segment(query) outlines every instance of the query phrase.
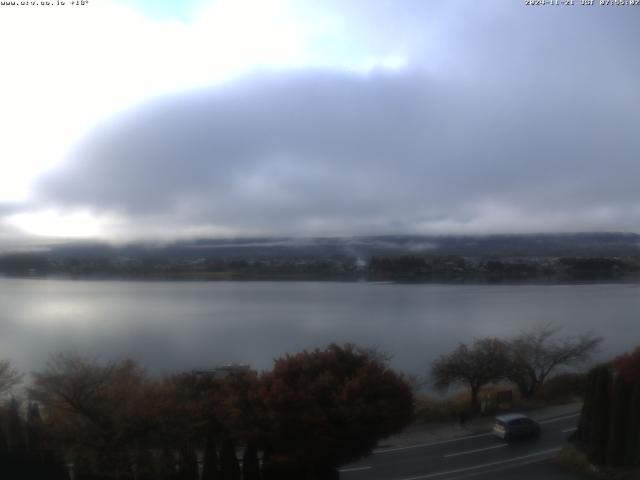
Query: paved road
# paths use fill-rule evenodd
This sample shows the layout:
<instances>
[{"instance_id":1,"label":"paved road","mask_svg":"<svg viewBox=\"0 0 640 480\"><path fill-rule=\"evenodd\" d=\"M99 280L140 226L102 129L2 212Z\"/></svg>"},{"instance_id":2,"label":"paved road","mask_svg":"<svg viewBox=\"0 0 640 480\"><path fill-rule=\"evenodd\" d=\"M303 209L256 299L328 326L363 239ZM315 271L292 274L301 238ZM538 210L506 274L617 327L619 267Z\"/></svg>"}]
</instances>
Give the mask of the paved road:
<instances>
[{"instance_id":1,"label":"paved road","mask_svg":"<svg viewBox=\"0 0 640 480\"><path fill-rule=\"evenodd\" d=\"M573 414L541 421L542 431L540 437L507 443L487 433L441 442L384 450L353 464L343 467L340 474L341 480L449 480L467 478L521 478L516 471L529 472L536 469L554 468L546 460L554 456L565 442L567 437L575 428L578 415ZM547 478L546 473L540 476L530 478ZM505 472L498 475L494 472Z\"/></svg>"},{"instance_id":2,"label":"paved road","mask_svg":"<svg viewBox=\"0 0 640 480\"><path fill-rule=\"evenodd\" d=\"M589 480L593 477L588 477L583 474L568 472L550 460L545 460L514 467L508 467L502 470L494 470L482 473L481 472L471 473L462 478L470 480L491 480L506 479L510 480L514 479L521 480Z\"/></svg>"}]
</instances>

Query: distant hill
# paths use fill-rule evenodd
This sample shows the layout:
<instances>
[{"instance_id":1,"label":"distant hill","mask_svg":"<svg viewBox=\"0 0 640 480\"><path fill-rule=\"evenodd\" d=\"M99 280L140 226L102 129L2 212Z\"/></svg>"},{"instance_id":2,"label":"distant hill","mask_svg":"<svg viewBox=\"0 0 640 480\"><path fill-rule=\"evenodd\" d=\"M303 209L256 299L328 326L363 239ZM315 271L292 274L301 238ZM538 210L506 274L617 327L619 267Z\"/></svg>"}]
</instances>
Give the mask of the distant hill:
<instances>
[{"instance_id":1,"label":"distant hill","mask_svg":"<svg viewBox=\"0 0 640 480\"><path fill-rule=\"evenodd\" d=\"M460 236L381 236L342 238L303 238L201 239L163 244L137 243L116 246L104 243L84 242L55 244L35 252L19 252L0 254L0 274L20 276L47 276L128 278L238 280L331 280L416 281L552 281L640 279L640 236L635 234L607 233L583 233L579 234Z\"/></svg>"},{"instance_id":2,"label":"distant hill","mask_svg":"<svg viewBox=\"0 0 640 480\"><path fill-rule=\"evenodd\" d=\"M404 255L455 255L467 257L518 257L523 258L577 256L592 256L619 257L640 255L640 235L632 233L577 233L567 234L489 235L485 236L417 236L413 235L346 237L300 238L200 239L163 244L135 243L115 246L105 243L79 242L49 245L42 254L51 259L71 257L100 257L104 258L123 257L140 259L155 258L182 260L202 258L227 258L292 257L321 258L344 256L367 259L373 256Z\"/></svg>"}]
</instances>

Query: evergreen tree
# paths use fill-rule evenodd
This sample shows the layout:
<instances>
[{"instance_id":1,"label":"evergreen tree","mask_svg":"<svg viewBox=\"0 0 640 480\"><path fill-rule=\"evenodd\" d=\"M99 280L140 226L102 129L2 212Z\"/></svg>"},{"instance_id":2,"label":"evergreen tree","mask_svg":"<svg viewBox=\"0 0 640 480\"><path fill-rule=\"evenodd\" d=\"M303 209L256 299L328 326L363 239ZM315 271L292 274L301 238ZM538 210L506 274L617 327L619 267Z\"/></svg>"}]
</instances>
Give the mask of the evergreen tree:
<instances>
[{"instance_id":1,"label":"evergreen tree","mask_svg":"<svg viewBox=\"0 0 640 480\"><path fill-rule=\"evenodd\" d=\"M14 457L23 458L27 450L26 445L25 431L23 427L23 422L20 416L20 403L14 398L12 398L9 405L7 428L9 450Z\"/></svg>"},{"instance_id":2,"label":"evergreen tree","mask_svg":"<svg viewBox=\"0 0 640 480\"><path fill-rule=\"evenodd\" d=\"M228 437L223 440L222 445L220 459L220 480L240 480L241 474L236 454L235 442Z\"/></svg>"},{"instance_id":3,"label":"evergreen tree","mask_svg":"<svg viewBox=\"0 0 640 480\"><path fill-rule=\"evenodd\" d=\"M262 475L262 480L275 480L278 478L275 469L275 465L273 461L271 452L267 449L263 450L262 467L261 471Z\"/></svg>"},{"instance_id":4,"label":"evergreen tree","mask_svg":"<svg viewBox=\"0 0 640 480\"><path fill-rule=\"evenodd\" d=\"M31 478L35 479L42 478L46 478L45 452L44 437L44 427L39 412L38 404L29 402L27 409L26 434L26 443L27 453L25 478Z\"/></svg>"},{"instance_id":5,"label":"evergreen tree","mask_svg":"<svg viewBox=\"0 0 640 480\"><path fill-rule=\"evenodd\" d=\"M156 475L153 458L150 450L143 446L136 451L135 466L135 476L137 480L156 480Z\"/></svg>"},{"instance_id":6,"label":"evergreen tree","mask_svg":"<svg viewBox=\"0 0 640 480\"><path fill-rule=\"evenodd\" d=\"M1 423L0 424L0 465L5 465L8 460L9 453L3 429Z\"/></svg>"},{"instance_id":7,"label":"evergreen tree","mask_svg":"<svg viewBox=\"0 0 640 480\"><path fill-rule=\"evenodd\" d=\"M607 465L614 466L623 466L625 454L625 446L627 438L627 421L630 393L630 388L619 373L613 381L611 406L611 414L608 435L606 461Z\"/></svg>"},{"instance_id":8,"label":"evergreen tree","mask_svg":"<svg viewBox=\"0 0 640 480\"><path fill-rule=\"evenodd\" d=\"M35 402L30 402L27 409L26 434L26 443L28 451L28 457L27 478L35 480L47 479L48 480L69 480L69 471L63 456L61 449L56 447L48 436L46 427L41 417L39 404Z\"/></svg>"},{"instance_id":9,"label":"evergreen tree","mask_svg":"<svg viewBox=\"0 0 640 480\"><path fill-rule=\"evenodd\" d=\"M594 415L592 415L590 428L592 436L587 447L587 453L590 459L595 465L605 465L608 440L611 406L610 397L611 379L610 366L604 365L597 368L593 406Z\"/></svg>"},{"instance_id":10,"label":"evergreen tree","mask_svg":"<svg viewBox=\"0 0 640 480\"><path fill-rule=\"evenodd\" d=\"M69 469L62 455L52 449L47 449L44 453L41 467L38 474L33 478L39 480L43 479L52 480L70 480Z\"/></svg>"},{"instance_id":11,"label":"evergreen tree","mask_svg":"<svg viewBox=\"0 0 640 480\"><path fill-rule=\"evenodd\" d=\"M624 461L626 465L635 466L640 465L640 381L637 381L631 388L631 394L629 395L627 433Z\"/></svg>"},{"instance_id":12,"label":"evergreen tree","mask_svg":"<svg viewBox=\"0 0 640 480\"><path fill-rule=\"evenodd\" d=\"M74 457L73 463L71 467L73 470L74 475L73 476L74 480L93 480L95 477L93 464L94 462L90 457L87 452L81 451L77 451Z\"/></svg>"},{"instance_id":13,"label":"evergreen tree","mask_svg":"<svg viewBox=\"0 0 640 480\"><path fill-rule=\"evenodd\" d=\"M7 468L8 478L25 478L28 476L27 467L28 463L25 430L22 419L20 415L20 403L13 397L9 403L6 422L8 455Z\"/></svg>"},{"instance_id":14,"label":"evergreen tree","mask_svg":"<svg viewBox=\"0 0 640 480\"><path fill-rule=\"evenodd\" d=\"M583 448L591 443L593 438L592 421L592 417L594 413L593 406L597 384L598 368L592 368L588 373L587 378L585 395L576 433L576 437Z\"/></svg>"},{"instance_id":15,"label":"evergreen tree","mask_svg":"<svg viewBox=\"0 0 640 480\"><path fill-rule=\"evenodd\" d=\"M10 455L8 444L6 440L2 422L0 422L0 473L4 479L5 474L9 479L13 473L14 465L12 459ZM3 420L1 416L0 420Z\"/></svg>"},{"instance_id":16,"label":"evergreen tree","mask_svg":"<svg viewBox=\"0 0 640 480\"><path fill-rule=\"evenodd\" d=\"M115 472L116 478L119 480L134 480L135 476L134 471L134 465L132 456L127 449L123 448L118 450L116 455ZM109 469L105 472L109 475Z\"/></svg>"},{"instance_id":17,"label":"evergreen tree","mask_svg":"<svg viewBox=\"0 0 640 480\"><path fill-rule=\"evenodd\" d=\"M615 358L613 362L614 367L618 373L629 385L629 397L627 421L627 434L625 440L623 460L626 466L635 466L640 464L640 346L632 352L621 355Z\"/></svg>"},{"instance_id":18,"label":"evergreen tree","mask_svg":"<svg viewBox=\"0 0 640 480\"><path fill-rule=\"evenodd\" d=\"M158 469L160 472L159 478L163 480L176 480L177 476L176 469L176 462L174 452L166 447L161 450L160 455L158 461Z\"/></svg>"},{"instance_id":19,"label":"evergreen tree","mask_svg":"<svg viewBox=\"0 0 640 480\"><path fill-rule=\"evenodd\" d=\"M245 449L243 456L243 480L260 480L260 469L258 457L257 452L257 448L253 445L248 445Z\"/></svg>"},{"instance_id":20,"label":"evergreen tree","mask_svg":"<svg viewBox=\"0 0 640 480\"><path fill-rule=\"evenodd\" d=\"M204 452L203 457L203 465L202 480L218 480L218 455L216 449L216 445L214 439L210 436L205 442Z\"/></svg>"},{"instance_id":21,"label":"evergreen tree","mask_svg":"<svg viewBox=\"0 0 640 480\"><path fill-rule=\"evenodd\" d=\"M199 475L198 470L197 458L194 450L190 446L186 446L181 449L179 466L178 475L179 480L198 480Z\"/></svg>"}]
</instances>

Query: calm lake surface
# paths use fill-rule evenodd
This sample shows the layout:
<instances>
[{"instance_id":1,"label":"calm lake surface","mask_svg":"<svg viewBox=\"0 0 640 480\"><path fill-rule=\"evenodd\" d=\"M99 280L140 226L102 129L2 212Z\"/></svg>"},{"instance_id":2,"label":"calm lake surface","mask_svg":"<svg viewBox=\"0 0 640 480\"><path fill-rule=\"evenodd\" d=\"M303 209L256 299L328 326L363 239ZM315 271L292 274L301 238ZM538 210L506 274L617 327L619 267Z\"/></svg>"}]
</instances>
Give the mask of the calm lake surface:
<instances>
[{"instance_id":1,"label":"calm lake surface","mask_svg":"<svg viewBox=\"0 0 640 480\"><path fill-rule=\"evenodd\" d=\"M599 357L606 358L640 344L640 284L536 285L412 285L326 282L240 282L106 281L0 278L0 358L10 357L22 371L41 369L51 354L64 350L72 350L108 358L130 357L139 361L152 373L209 367L225 363L247 363L259 370L270 368L274 358L304 349L321 348L332 342L353 342L363 346L377 346L393 355L392 367L413 374L424 374L435 357L453 348L457 342L485 336L509 337L532 325L547 322L563 325L565 335L593 331L605 338Z\"/></svg>"}]
</instances>

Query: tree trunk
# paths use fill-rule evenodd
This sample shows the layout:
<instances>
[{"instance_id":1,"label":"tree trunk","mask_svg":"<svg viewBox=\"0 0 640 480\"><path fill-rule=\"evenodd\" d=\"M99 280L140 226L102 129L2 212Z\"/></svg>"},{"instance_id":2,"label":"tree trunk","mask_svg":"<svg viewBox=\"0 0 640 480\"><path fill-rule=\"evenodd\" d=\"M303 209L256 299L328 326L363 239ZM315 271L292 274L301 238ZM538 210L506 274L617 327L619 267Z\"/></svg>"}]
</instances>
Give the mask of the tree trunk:
<instances>
[{"instance_id":1,"label":"tree trunk","mask_svg":"<svg viewBox=\"0 0 640 480\"><path fill-rule=\"evenodd\" d=\"M579 420L576 436L580 446L584 449L591 444L593 437L593 430L592 417L594 414L594 401L596 394L598 369L592 368L588 373L584 398L583 404Z\"/></svg>"},{"instance_id":2,"label":"tree trunk","mask_svg":"<svg viewBox=\"0 0 640 480\"><path fill-rule=\"evenodd\" d=\"M625 461L626 465L635 466L640 465L640 380L633 385L628 407L629 409L627 438L626 442Z\"/></svg>"},{"instance_id":3,"label":"tree trunk","mask_svg":"<svg viewBox=\"0 0 640 480\"><path fill-rule=\"evenodd\" d=\"M260 470L256 447L253 445L248 445L245 449L243 456L243 480L260 480Z\"/></svg>"},{"instance_id":4,"label":"tree trunk","mask_svg":"<svg viewBox=\"0 0 640 480\"><path fill-rule=\"evenodd\" d=\"M216 445L213 436L209 436L205 441L204 453L203 458L202 480L218 480L219 476L218 473L218 455L216 449Z\"/></svg>"},{"instance_id":5,"label":"tree trunk","mask_svg":"<svg viewBox=\"0 0 640 480\"><path fill-rule=\"evenodd\" d=\"M476 413L480 411L479 397L480 385L472 385L471 388L471 406L472 412Z\"/></svg>"},{"instance_id":6,"label":"tree trunk","mask_svg":"<svg viewBox=\"0 0 640 480\"><path fill-rule=\"evenodd\" d=\"M177 476L176 464L176 460L175 456L174 451L166 447L161 450L160 455L158 462L157 468L160 474L159 478L163 480L175 480Z\"/></svg>"},{"instance_id":7,"label":"tree trunk","mask_svg":"<svg viewBox=\"0 0 640 480\"><path fill-rule=\"evenodd\" d=\"M525 389L523 393L523 397L528 400L534 397L538 390L538 387L542 384L536 379L531 381L530 385Z\"/></svg>"},{"instance_id":8,"label":"tree trunk","mask_svg":"<svg viewBox=\"0 0 640 480\"><path fill-rule=\"evenodd\" d=\"M588 455L590 460L597 465L604 465L606 460L606 455L609 430L609 425L611 410L610 396L611 382L611 374L608 366L602 366L598 368L593 406L593 411L598 413L591 419L592 424L591 428L592 436L590 444L588 448Z\"/></svg>"},{"instance_id":9,"label":"tree trunk","mask_svg":"<svg viewBox=\"0 0 640 480\"><path fill-rule=\"evenodd\" d=\"M180 480L198 480L198 469L196 453L190 445L185 445L181 450L180 455L179 470L178 475Z\"/></svg>"},{"instance_id":10,"label":"tree trunk","mask_svg":"<svg viewBox=\"0 0 640 480\"><path fill-rule=\"evenodd\" d=\"M236 454L235 442L228 438L223 440L220 457L220 474L219 478L222 480L240 480L241 474Z\"/></svg>"}]
</instances>

